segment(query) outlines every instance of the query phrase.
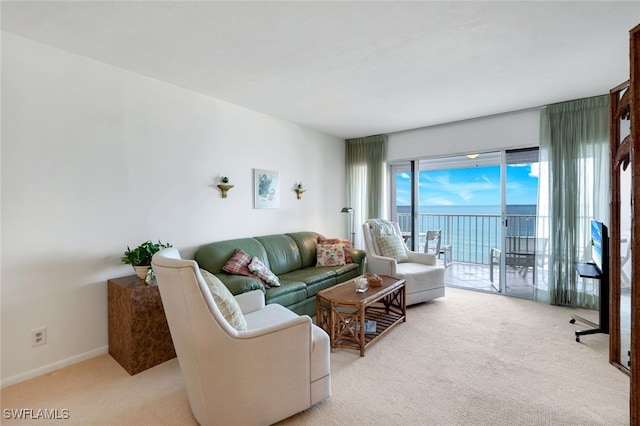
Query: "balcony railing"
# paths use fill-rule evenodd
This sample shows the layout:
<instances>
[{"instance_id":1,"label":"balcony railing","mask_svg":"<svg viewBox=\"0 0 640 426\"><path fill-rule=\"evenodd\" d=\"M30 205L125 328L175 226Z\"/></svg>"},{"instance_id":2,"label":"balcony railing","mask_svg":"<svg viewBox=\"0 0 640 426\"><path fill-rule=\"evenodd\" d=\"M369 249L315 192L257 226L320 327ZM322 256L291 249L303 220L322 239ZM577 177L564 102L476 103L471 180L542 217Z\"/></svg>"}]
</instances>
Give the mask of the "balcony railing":
<instances>
[{"instance_id":1,"label":"balcony railing","mask_svg":"<svg viewBox=\"0 0 640 426\"><path fill-rule=\"evenodd\" d=\"M441 230L441 246L452 245L452 261L480 264L489 264L491 257L490 252L492 248L499 248L502 240L503 228L500 215L476 214L419 214L418 218L417 243L414 247L415 250L424 251L427 230ZM507 215L506 237L536 237L536 217L532 215ZM400 228L404 232L411 232L411 215L407 213L398 213L397 217Z\"/></svg>"}]
</instances>

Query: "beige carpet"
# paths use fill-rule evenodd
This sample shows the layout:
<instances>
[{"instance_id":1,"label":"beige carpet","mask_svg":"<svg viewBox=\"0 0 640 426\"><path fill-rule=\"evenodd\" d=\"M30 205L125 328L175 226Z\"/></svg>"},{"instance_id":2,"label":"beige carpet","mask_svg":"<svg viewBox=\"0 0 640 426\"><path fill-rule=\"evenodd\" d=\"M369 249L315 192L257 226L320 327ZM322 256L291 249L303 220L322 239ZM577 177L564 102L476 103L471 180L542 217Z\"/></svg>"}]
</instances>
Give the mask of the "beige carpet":
<instances>
[{"instance_id":1,"label":"beige carpet","mask_svg":"<svg viewBox=\"0 0 640 426\"><path fill-rule=\"evenodd\" d=\"M447 289L447 297L409 308L407 322L401 324L369 348L363 359L355 351L340 349L331 355L332 397L304 412L283 421L281 425L340 425L345 424L380 425L629 425L629 378L608 363L608 335L584 336L581 343L576 343L572 332L582 326L568 324L571 310L518 299L456 289ZM45 420L17 421L6 419L6 409L68 409L69 419L55 421L67 425L196 425L190 411L176 359L131 377L108 354L2 390L2 424L47 424L55 422ZM597 312L576 312L595 319Z\"/></svg>"}]
</instances>

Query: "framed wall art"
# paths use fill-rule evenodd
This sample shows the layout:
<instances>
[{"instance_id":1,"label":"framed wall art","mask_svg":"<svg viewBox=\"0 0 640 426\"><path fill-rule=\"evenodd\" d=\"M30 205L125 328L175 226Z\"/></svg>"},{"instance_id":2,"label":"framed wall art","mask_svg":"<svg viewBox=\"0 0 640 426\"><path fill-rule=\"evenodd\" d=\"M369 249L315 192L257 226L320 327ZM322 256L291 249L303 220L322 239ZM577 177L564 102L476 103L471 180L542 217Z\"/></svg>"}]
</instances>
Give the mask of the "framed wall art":
<instances>
[{"instance_id":1,"label":"framed wall art","mask_svg":"<svg viewBox=\"0 0 640 426\"><path fill-rule=\"evenodd\" d=\"M254 169L254 208L258 209L279 208L279 176L277 171L258 169Z\"/></svg>"}]
</instances>

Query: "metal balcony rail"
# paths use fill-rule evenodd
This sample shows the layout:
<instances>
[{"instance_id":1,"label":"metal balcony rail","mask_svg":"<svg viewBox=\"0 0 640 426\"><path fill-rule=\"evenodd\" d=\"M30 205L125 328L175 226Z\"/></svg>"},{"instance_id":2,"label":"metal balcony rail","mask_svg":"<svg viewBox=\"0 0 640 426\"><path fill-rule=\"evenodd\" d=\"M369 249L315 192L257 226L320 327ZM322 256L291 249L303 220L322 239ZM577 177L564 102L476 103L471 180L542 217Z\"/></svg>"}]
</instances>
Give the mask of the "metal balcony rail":
<instances>
[{"instance_id":1,"label":"metal balcony rail","mask_svg":"<svg viewBox=\"0 0 640 426\"><path fill-rule=\"evenodd\" d=\"M475 214L418 214L418 240L413 249L423 252L427 231L438 229L442 230L441 239L441 246L452 245L452 261L489 265L491 260L491 249L500 247L502 239L502 233L506 230L501 226L501 215ZM506 237L532 237L525 240L530 240L532 245L536 234L536 215L519 215L505 216L507 222ZM407 233L411 232L411 215L407 213L397 213L397 219L401 230ZM545 227L548 221L544 221Z\"/></svg>"}]
</instances>

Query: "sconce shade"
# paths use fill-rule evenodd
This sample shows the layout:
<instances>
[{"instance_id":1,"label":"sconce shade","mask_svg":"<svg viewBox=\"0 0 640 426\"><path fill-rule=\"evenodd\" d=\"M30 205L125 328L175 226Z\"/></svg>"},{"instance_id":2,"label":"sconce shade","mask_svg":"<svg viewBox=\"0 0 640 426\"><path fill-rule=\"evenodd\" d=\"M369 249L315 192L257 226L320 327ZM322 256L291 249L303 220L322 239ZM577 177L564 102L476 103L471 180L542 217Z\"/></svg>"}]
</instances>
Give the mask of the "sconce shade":
<instances>
[{"instance_id":1,"label":"sconce shade","mask_svg":"<svg viewBox=\"0 0 640 426\"><path fill-rule=\"evenodd\" d=\"M349 207L343 207L341 211L343 213L351 213L353 212L353 208Z\"/></svg>"}]
</instances>

